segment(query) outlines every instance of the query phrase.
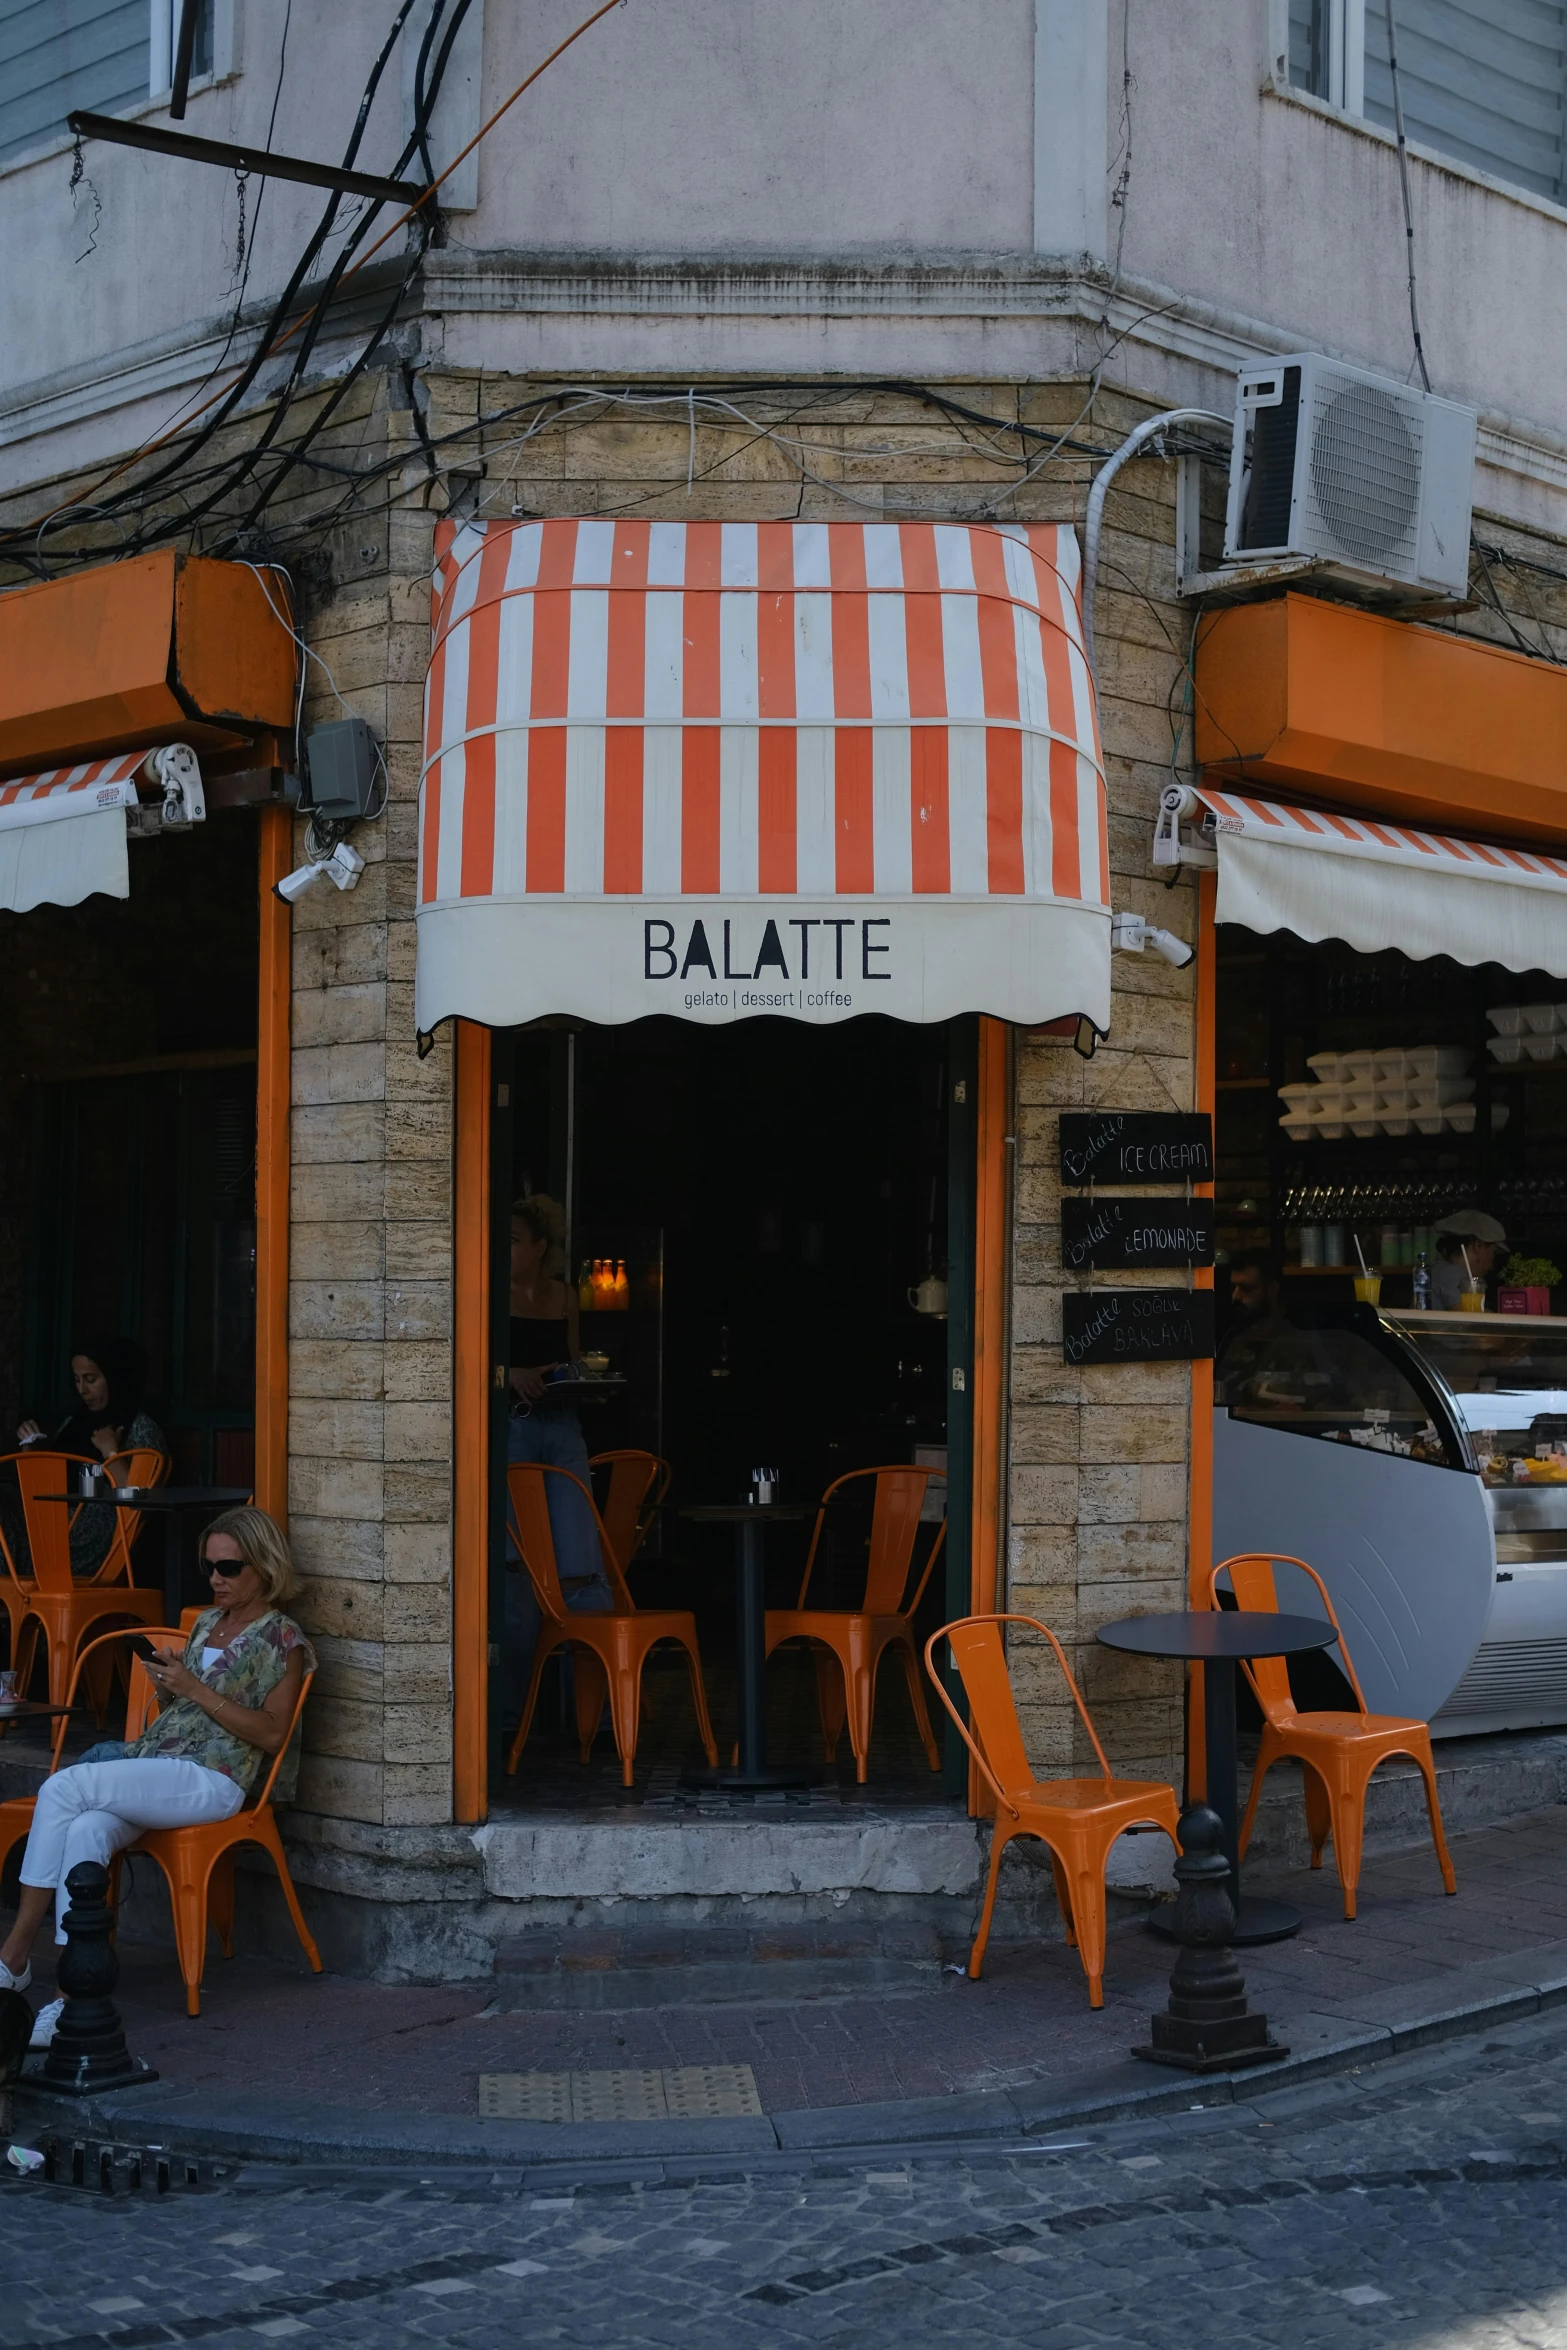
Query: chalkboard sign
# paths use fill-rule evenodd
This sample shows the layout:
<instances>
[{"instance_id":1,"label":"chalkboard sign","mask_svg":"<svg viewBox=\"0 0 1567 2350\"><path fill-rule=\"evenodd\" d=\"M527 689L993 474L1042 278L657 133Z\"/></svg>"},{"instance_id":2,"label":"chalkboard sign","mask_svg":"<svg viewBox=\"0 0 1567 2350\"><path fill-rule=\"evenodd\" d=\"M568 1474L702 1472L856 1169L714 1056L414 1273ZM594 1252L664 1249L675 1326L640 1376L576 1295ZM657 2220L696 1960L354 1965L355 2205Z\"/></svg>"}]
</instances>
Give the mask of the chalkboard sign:
<instances>
[{"instance_id":1,"label":"chalkboard sign","mask_svg":"<svg viewBox=\"0 0 1567 2350\"><path fill-rule=\"evenodd\" d=\"M1062 1180L1075 1187L1101 1183L1155 1182L1164 1183L1207 1182L1214 1178L1212 1123L1208 1115L1114 1112L1063 1114L1059 1120Z\"/></svg>"},{"instance_id":2,"label":"chalkboard sign","mask_svg":"<svg viewBox=\"0 0 1567 2350\"><path fill-rule=\"evenodd\" d=\"M1068 1365L1210 1358L1214 1351L1214 1299L1212 1290L1102 1290L1063 1294L1063 1359Z\"/></svg>"},{"instance_id":3,"label":"chalkboard sign","mask_svg":"<svg viewBox=\"0 0 1567 2350\"><path fill-rule=\"evenodd\" d=\"M1185 1264L1212 1264L1214 1246L1214 1209L1210 1200L1188 1202L1164 1196L1101 1195L1092 1200L1068 1198L1063 1200L1062 1261L1069 1275L1093 1267L1133 1268Z\"/></svg>"}]
</instances>

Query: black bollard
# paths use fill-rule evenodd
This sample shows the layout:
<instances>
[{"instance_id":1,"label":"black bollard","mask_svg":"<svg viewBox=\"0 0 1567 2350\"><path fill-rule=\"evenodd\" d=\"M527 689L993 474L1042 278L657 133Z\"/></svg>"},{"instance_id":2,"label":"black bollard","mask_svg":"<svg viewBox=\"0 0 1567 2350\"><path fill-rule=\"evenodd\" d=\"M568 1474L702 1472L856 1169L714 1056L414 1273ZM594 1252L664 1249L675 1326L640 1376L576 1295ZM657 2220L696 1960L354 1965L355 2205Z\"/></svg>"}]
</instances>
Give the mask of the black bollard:
<instances>
[{"instance_id":1,"label":"black bollard","mask_svg":"<svg viewBox=\"0 0 1567 2350\"><path fill-rule=\"evenodd\" d=\"M118 1980L119 1962L111 1939L115 1919L108 1903L109 1870L97 1862L81 1862L71 1869L65 1881L71 1899L62 1924L67 1940L57 1964L57 1984L66 2002L38 2079L40 2087L81 2097L157 2078L152 2069L129 2054L121 2021L111 1996Z\"/></svg>"},{"instance_id":2,"label":"black bollard","mask_svg":"<svg viewBox=\"0 0 1567 2350\"><path fill-rule=\"evenodd\" d=\"M1172 1975L1166 2012L1151 2017L1151 2043L1132 2050L1137 2057L1195 2072L1212 2072L1274 2061L1288 2054L1287 2047L1270 2039L1265 2014L1250 2012L1232 1944L1235 1920L1229 1893L1229 1863L1223 1848L1224 1828L1219 1816L1205 1805L1190 1805L1179 1821L1181 1852L1174 1868L1179 1888L1169 1931L1181 1949Z\"/></svg>"}]
</instances>

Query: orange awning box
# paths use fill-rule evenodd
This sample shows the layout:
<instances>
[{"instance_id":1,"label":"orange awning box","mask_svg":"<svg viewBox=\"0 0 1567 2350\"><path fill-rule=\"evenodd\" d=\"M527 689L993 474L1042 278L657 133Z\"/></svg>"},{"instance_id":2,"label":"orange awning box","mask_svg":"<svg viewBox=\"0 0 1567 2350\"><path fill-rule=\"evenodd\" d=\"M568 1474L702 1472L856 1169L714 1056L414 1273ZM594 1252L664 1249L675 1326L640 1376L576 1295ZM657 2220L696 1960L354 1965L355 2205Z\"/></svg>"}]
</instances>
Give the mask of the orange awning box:
<instances>
[{"instance_id":1,"label":"orange awning box","mask_svg":"<svg viewBox=\"0 0 1567 2350\"><path fill-rule=\"evenodd\" d=\"M275 736L287 736L294 721L297 649L281 615L290 613L287 584L276 571L262 578L247 565L163 549L0 593L0 778L65 766L109 752L178 739L190 743L215 773L276 760Z\"/></svg>"},{"instance_id":2,"label":"orange awning box","mask_svg":"<svg viewBox=\"0 0 1567 2350\"><path fill-rule=\"evenodd\" d=\"M1567 670L1504 648L1312 597L1291 594L1214 613L1199 625L1196 664L1196 755L1207 771L1255 786L1308 789L1314 797L1418 826L1539 842L1567 842Z\"/></svg>"}]
</instances>

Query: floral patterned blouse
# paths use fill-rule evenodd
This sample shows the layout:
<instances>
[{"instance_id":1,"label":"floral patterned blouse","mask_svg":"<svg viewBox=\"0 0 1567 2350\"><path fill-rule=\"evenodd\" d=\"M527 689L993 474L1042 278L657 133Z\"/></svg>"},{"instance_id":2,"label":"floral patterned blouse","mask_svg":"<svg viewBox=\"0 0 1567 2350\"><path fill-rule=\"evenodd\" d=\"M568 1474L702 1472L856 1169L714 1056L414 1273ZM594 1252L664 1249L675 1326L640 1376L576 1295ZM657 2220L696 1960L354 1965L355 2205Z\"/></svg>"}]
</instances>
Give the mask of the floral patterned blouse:
<instances>
[{"instance_id":1,"label":"floral patterned blouse","mask_svg":"<svg viewBox=\"0 0 1567 2350\"><path fill-rule=\"evenodd\" d=\"M236 1706L259 1709L282 1678L294 1651L301 1651L306 1672L315 1670L315 1653L297 1624L279 1610L270 1610L240 1629L210 1668L203 1669L202 1652L222 1611L215 1608L202 1612L190 1630L183 1662L206 1686L232 1699ZM248 1791L270 1758L223 1726L193 1700L177 1698L163 1707L143 1735L125 1748L126 1758L184 1758L230 1777ZM274 1784L273 1801L284 1804L292 1799L298 1774L298 1736L297 1731Z\"/></svg>"}]
</instances>

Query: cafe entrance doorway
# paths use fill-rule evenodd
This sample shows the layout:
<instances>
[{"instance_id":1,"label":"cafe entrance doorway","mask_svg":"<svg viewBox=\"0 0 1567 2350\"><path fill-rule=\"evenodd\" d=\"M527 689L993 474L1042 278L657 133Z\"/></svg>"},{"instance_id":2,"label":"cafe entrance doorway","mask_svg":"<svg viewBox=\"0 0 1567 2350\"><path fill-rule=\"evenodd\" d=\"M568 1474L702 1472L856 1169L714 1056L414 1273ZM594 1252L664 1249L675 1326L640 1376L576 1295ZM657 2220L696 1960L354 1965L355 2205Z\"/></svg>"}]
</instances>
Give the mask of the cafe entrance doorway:
<instances>
[{"instance_id":1,"label":"cafe entrance doorway","mask_svg":"<svg viewBox=\"0 0 1567 2350\"><path fill-rule=\"evenodd\" d=\"M589 1457L634 1447L668 1463L672 1479L628 1578L637 1607L692 1611L719 1752L728 1756L737 1725L733 1532L690 1520L686 1509L745 1500L756 1467L777 1469L780 1499L809 1513L767 1536L767 1605L794 1605L816 1505L831 1482L853 1471L916 1462L932 1470L908 1581L911 1592L939 1535L943 1545L915 1616L916 1641L968 1604L976 1021L920 1026L867 1017L826 1030L766 1018L716 1030L658 1018L615 1027L573 1023L496 1033L493 1042L493 1361L503 1360L509 1317L510 1202L543 1193L561 1212L560 1264L577 1300L579 1356L594 1374L570 1398ZM492 1433L490 1808L666 1799L700 1753L682 1658L672 1647L650 1662L632 1793L626 1794L607 1719L586 1768L579 1763L569 1677L547 1668L540 1709L514 1776L504 1770L525 1679L534 1615L505 1531L508 1400L497 1395ZM889 1657L879 1682L865 1798L879 1802L960 1796L967 1781L957 1755L932 1773L898 1663ZM829 1510L811 1585L811 1606L856 1608L865 1588L873 1480L864 1480ZM774 1657L766 1674L769 1758L823 1763L812 1656L798 1647ZM845 1734L826 1782L852 1795L856 1772Z\"/></svg>"}]
</instances>

